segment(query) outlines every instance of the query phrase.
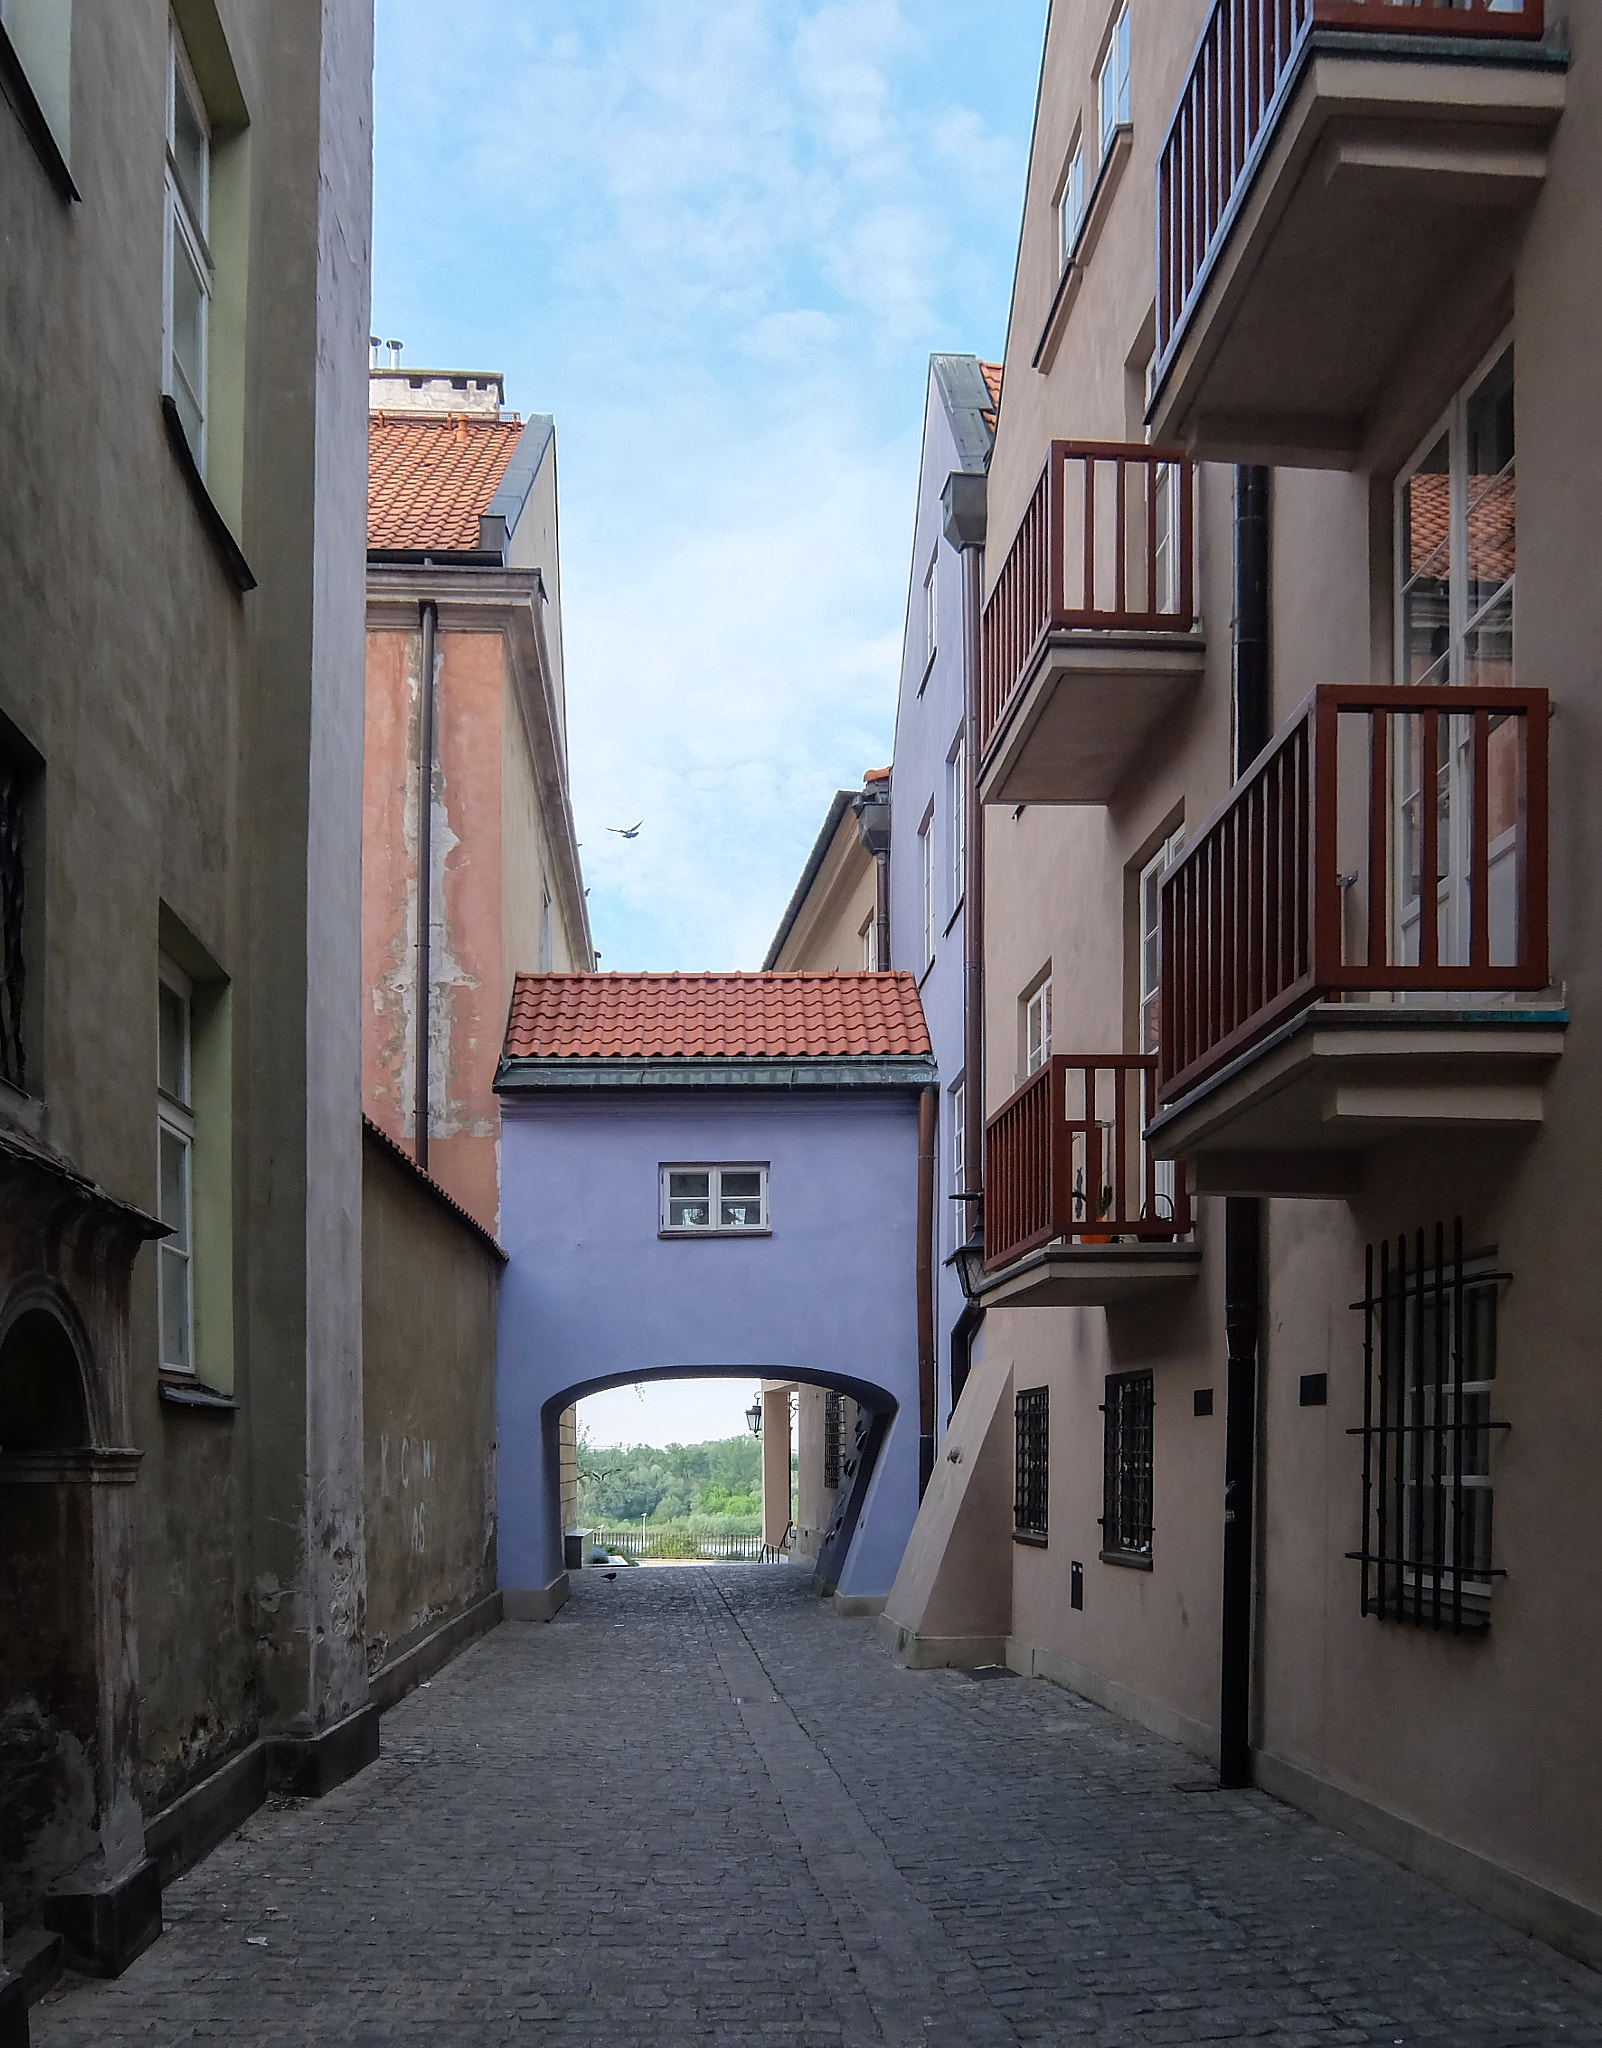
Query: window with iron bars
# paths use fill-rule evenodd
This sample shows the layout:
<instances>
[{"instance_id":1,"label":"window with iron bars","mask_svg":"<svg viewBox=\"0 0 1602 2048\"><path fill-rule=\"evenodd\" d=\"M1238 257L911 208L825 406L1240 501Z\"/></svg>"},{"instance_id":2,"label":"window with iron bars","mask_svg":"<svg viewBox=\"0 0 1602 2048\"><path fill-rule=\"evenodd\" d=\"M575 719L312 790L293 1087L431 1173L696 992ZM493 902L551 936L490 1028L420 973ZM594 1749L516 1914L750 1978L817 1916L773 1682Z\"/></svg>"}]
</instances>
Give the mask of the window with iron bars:
<instances>
[{"instance_id":1,"label":"window with iron bars","mask_svg":"<svg viewBox=\"0 0 1602 2048\"><path fill-rule=\"evenodd\" d=\"M12 751L0 746L0 1078L20 1091L25 1086L26 1068L23 1034L25 983L24 932L25 878L24 855L26 803L29 770Z\"/></svg>"},{"instance_id":2,"label":"window with iron bars","mask_svg":"<svg viewBox=\"0 0 1602 2048\"><path fill-rule=\"evenodd\" d=\"M826 1490L836 1490L839 1486L844 1454L844 1418L843 1397L836 1391L830 1390L825 1392L824 1409L824 1462L823 1483Z\"/></svg>"},{"instance_id":3,"label":"window with iron bars","mask_svg":"<svg viewBox=\"0 0 1602 2048\"><path fill-rule=\"evenodd\" d=\"M1020 1540L1044 1544L1048 1531L1047 1517L1049 1462L1049 1388L1043 1387L1019 1391L1015 1397L1015 1493L1014 1534Z\"/></svg>"},{"instance_id":4,"label":"window with iron bars","mask_svg":"<svg viewBox=\"0 0 1602 2048\"><path fill-rule=\"evenodd\" d=\"M1410 1249L1406 1236L1367 1249L1363 1300L1365 1380L1362 1438L1363 1549L1348 1554L1362 1567L1362 1613L1459 1635L1489 1626L1492 1584L1502 1574L1492 1566L1491 1437L1509 1426L1492 1418L1498 1294L1506 1278L1489 1255L1464 1257L1461 1219L1456 1219L1449 1246L1444 1226L1436 1224L1431 1247L1420 1228Z\"/></svg>"},{"instance_id":5,"label":"window with iron bars","mask_svg":"<svg viewBox=\"0 0 1602 2048\"><path fill-rule=\"evenodd\" d=\"M1104 1502L1101 1555L1104 1561L1150 1567L1152 1554L1153 1440L1154 1383L1150 1371L1110 1376L1106 1382L1104 1407Z\"/></svg>"}]
</instances>

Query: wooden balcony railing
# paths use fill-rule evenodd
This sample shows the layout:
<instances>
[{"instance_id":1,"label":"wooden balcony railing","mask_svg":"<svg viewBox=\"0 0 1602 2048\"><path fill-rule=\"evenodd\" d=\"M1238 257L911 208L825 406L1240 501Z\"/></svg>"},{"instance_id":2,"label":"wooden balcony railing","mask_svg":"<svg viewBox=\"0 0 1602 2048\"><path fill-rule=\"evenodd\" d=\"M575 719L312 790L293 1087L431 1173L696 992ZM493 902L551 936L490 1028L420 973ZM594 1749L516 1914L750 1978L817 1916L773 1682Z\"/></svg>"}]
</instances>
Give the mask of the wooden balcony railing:
<instances>
[{"instance_id":1,"label":"wooden balcony railing","mask_svg":"<svg viewBox=\"0 0 1602 2048\"><path fill-rule=\"evenodd\" d=\"M1537 689L1430 686L1319 687L1207 822L1162 886L1160 1098L1171 1101L1296 1011L1333 995L1534 992L1548 986L1547 692Z\"/></svg>"},{"instance_id":2,"label":"wooden balcony railing","mask_svg":"<svg viewBox=\"0 0 1602 2048\"><path fill-rule=\"evenodd\" d=\"M1100 1245L1126 1238L1172 1240L1191 1231L1191 1213L1184 1167L1154 1159L1144 1142L1144 1127L1157 1106L1155 1056L1052 1055L988 1121L985 1142L984 1205L985 1264L994 1269L1057 1239Z\"/></svg>"},{"instance_id":3,"label":"wooden balcony railing","mask_svg":"<svg viewBox=\"0 0 1602 2048\"><path fill-rule=\"evenodd\" d=\"M987 750L1047 633L1070 629L1188 632L1195 623L1193 580L1193 470L1184 450L1136 444L1054 441L983 615L981 643L981 748Z\"/></svg>"},{"instance_id":4,"label":"wooden balcony railing","mask_svg":"<svg viewBox=\"0 0 1602 2048\"><path fill-rule=\"evenodd\" d=\"M1158 160L1157 383L1161 382L1215 257L1278 123L1284 100L1293 88L1306 39L1318 28L1478 38L1539 38L1544 30L1544 0L1215 0Z\"/></svg>"}]
</instances>

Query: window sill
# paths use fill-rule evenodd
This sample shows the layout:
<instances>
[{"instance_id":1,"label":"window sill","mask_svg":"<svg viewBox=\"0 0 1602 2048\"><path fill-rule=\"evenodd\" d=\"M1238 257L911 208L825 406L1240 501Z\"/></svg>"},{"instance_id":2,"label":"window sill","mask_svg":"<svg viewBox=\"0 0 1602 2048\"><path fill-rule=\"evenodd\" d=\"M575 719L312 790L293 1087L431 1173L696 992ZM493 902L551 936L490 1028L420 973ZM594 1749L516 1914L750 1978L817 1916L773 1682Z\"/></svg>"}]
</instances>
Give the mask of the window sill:
<instances>
[{"instance_id":1,"label":"window sill","mask_svg":"<svg viewBox=\"0 0 1602 2048\"><path fill-rule=\"evenodd\" d=\"M949 937L962 914L964 899L959 898L949 917L942 936Z\"/></svg>"},{"instance_id":2,"label":"window sill","mask_svg":"<svg viewBox=\"0 0 1602 2048\"><path fill-rule=\"evenodd\" d=\"M1153 1571L1153 1560L1150 1554L1134 1553L1102 1549L1098 1554L1100 1561L1109 1565L1127 1569L1148 1572Z\"/></svg>"},{"instance_id":3,"label":"window sill","mask_svg":"<svg viewBox=\"0 0 1602 2048\"><path fill-rule=\"evenodd\" d=\"M659 1239L677 1241L692 1241L710 1239L745 1239L768 1238L773 1235L771 1227L756 1228L740 1227L723 1229L703 1228L660 1228L657 1234Z\"/></svg>"},{"instance_id":4,"label":"window sill","mask_svg":"<svg viewBox=\"0 0 1602 2048\"><path fill-rule=\"evenodd\" d=\"M1022 1531L1014 1529L1012 1542L1019 1545L1044 1549L1048 1547L1049 1540L1046 1534Z\"/></svg>"},{"instance_id":5,"label":"window sill","mask_svg":"<svg viewBox=\"0 0 1602 2048\"><path fill-rule=\"evenodd\" d=\"M932 955L917 977L916 985L920 993L933 970L936 963L936 956Z\"/></svg>"},{"instance_id":6,"label":"window sill","mask_svg":"<svg viewBox=\"0 0 1602 2048\"><path fill-rule=\"evenodd\" d=\"M66 203L80 202L81 196L68 165L7 32L0 26L0 84L59 198Z\"/></svg>"},{"instance_id":7,"label":"window sill","mask_svg":"<svg viewBox=\"0 0 1602 2048\"><path fill-rule=\"evenodd\" d=\"M158 1381L158 1395L162 1403L178 1408L218 1413L235 1413L240 1405L232 1396L198 1382L171 1375L163 1375Z\"/></svg>"},{"instance_id":8,"label":"window sill","mask_svg":"<svg viewBox=\"0 0 1602 2048\"><path fill-rule=\"evenodd\" d=\"M229 527L211 496L190 448L176 404L170 395L163 394L161 402L167 437L202 522L236 593L241 596L257 587L257 581Z\"/></svg>"}]
</instances>

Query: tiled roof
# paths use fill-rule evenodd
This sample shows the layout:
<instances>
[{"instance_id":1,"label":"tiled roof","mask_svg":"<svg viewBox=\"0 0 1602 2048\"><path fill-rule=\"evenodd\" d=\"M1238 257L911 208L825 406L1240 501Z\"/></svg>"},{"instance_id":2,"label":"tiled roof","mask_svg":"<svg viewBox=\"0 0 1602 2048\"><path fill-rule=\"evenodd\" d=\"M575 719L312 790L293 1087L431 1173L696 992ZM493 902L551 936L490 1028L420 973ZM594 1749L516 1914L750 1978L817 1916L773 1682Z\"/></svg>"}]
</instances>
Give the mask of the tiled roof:
<instances>
[{"instance_id":1,"label":"tiled roof","mask_svg":"<svg viewBox=\"0 0 1602 2048\"><path fill-rule=\"evenodd\" d=\"M907 973L673 973L521 974L516 979L505 1049L508 1059L849 1058L927 1057L932 1049L915 983Z\"/></svg>"},{"instance_id":2,"label":"tiled roof","mask_svg":"<svg viewBox=\"0 0 1602 2048\"><path fill-rule=\"evenodd\" d=\"M368 549L466 551L480 548L479 519L489 506L524 428L520 420L469 416L419 417L378 412L370 415Z\"/></svg>"},{"instance_id":3,"label":"tiled roof","mask_svg":"<svg viewBox=\"0 0 1602 2048\"><path fill-rule=\"evenodd\" d=\"M991 407L982 415L993 436L995 432L1002 385L1003 365L982 361L978 365L991 396Z\"/></svg>"},{"instance_id":4,"label":"tiled roof","mask_svg":"<svg viewBox=\"0 0 1602 2048\"><path fill-rule=\"evenodd\" d=\"M891 772L889 767L872 769L864 772L863 780L864 786L880 784L889 780Z\"/></svg>"},{"instance_id":5,"label":"tiled roof","mask_svg":"<svg viewBox=\"0 0 1602 2048\"><path fill-rule=\"evenodd\" d=\"M1469 574L1474 581L1499 587L1516 569L1516 479L1511 472L1493 477L1475 476L1468 479L1471 504L1468 521ZM1442 472L1418 472L1408 481L1407 500L1411 573L1442 581L1447 579L1450 518L1450 478Z\"/></svg>"}]
</instances>

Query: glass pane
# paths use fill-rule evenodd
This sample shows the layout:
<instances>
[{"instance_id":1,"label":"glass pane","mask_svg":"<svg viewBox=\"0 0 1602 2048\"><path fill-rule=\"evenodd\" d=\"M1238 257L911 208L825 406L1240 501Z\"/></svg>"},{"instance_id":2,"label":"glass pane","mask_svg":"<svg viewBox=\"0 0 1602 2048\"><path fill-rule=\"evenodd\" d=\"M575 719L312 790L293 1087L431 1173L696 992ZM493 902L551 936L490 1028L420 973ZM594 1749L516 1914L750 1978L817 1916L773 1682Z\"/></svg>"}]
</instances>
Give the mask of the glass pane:
<instances>
[{"instance_id":1,"label":"glass pane","mask_svg":"<svg viewBox=\"0 0 1602 2048\"><path fill-rule=\"evenodd\" d=\"M1468 539L1468 573L1467 612L1472 616L1482 603L1512 577L1515 568L1514 359L1509 349L1469 398L1466 415Z\"/></svg>"},{"instance_id":2,"label":"glass pane","mask_svg":"<svg viewBox=\"0 0 1602 2048\"><path fill-rule=\"evenodd\" d=\"M188 1258L164 1242L159 1249L159 1278L161 1338L161 1365L169 1369L186 1371L193 1370L190 1323Z\"/></svg>"},{"instance_id":3,"label":"glass pane","mask_svg":"<svg viewBox=\"0 0 1602 2048\"><path fill-rule=\"evenodd\" d=\"M180 382L188 390L173 392L182 407L186 395L198 414L203 404L206 295L200 272L185 237L175 219L173 230L173 262L171 328L173 358Z\"/></svg>"},{"instance_id":4,"label":"glass pane","mask_svg":"<svg viewBox=\"0 0 1602 2048\"><path fill-rule=\"evenodd\" d=\"M158 1052L158 1085L164 1093L187 1106L189 1101L188 1006L183 996L162 982L159 987Z\"/></svg>"},{"instance_id":5,"label":"glass pane","mask_svg":"<svg viewBox=\"0 0 1602 2048\"><path fill-rule=\"evenodd\" d=\"M1507 686L1513 684L1513 591L1510 585L1487 605L1466 633L1463 680L1467 685L1484 687Z\"/></svg>"},{"instance_id":6,"label":"glass pane","mask_svg":"<svg viewBox=\"0 0 1602 2048\"><path fill-rule=\"evenodd\" d=\"M1442 436L1403 487L1401 512L1402 538L1404 681L1446 680L1443 664L1448 654L1450 630L1450 438Z\"/></svg>"},{"instance_id":7,"label":"glass pane","mask_svg":"<svg viewBox=\"0 0 1602 2048\"><path fill-rule=\"evenodd\" d=\"M720 1227L727 1229L750 1228L760 1228L762 1222L759 1200L735 1200L723 1199L720 1206Z\"/></svg>"},{"instance_id":8,"label":"glass pane","mask_svg":"<svg viewBox=\"0 0 1602 2048\"><path fill-rule=\"evenodd\" d=\"M669 1176L669 1192L672 1197L708 1197L710 1193L710 1176L708 1172L671 1172Z\"/></svg>"},{"instance_id":9,"label":"glass pane","mask_svg":"<svg viewBox=\"0 0 1602 2048\"><path fill-rule=\"evenodd\" d=\"M759 1171L725 1171L721 1177L720 1190L724 1199L759 1200L761 1191L761 1176Z\"/></svg>"},{"instance_id":10,"label":"glass pane","mask_svg":"<svg viewBox=\"0 0 1602 2048\"><path fill-rule=\"evenodd\" d=\"M669 1228L707 1228L710 1222L710 1202L704 1199L699 1201L670 1199L669 1208Z\"/></svg>"},{"instance_id":11,"label":"glass pane","mask_svg":"<svg viewBox=\"0 0 1602 2048\"><path fill-rule=\"evenodd\" d=\"M172 1237L165 1242L182 1253L189 1251L189 1147L185 1139L163 1126L159 1136L160 1220L171 1227Z\"/></svg>"},{"instance_id":12,"label":"glass pane","mask_svg":"<svg viewBox=\"0 0 1602 2048\"><path fill-rule=\"evenodd\" d=\"M192 99L180 65L174 83L174 116L171 142L174 161L185 196L203 233L206 227L208 168L208 142L204 122Z\"/></svg>"}]
</instances>

